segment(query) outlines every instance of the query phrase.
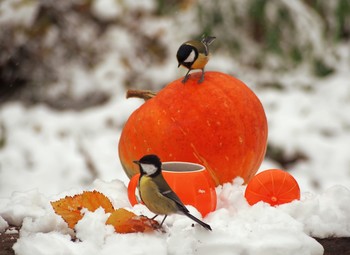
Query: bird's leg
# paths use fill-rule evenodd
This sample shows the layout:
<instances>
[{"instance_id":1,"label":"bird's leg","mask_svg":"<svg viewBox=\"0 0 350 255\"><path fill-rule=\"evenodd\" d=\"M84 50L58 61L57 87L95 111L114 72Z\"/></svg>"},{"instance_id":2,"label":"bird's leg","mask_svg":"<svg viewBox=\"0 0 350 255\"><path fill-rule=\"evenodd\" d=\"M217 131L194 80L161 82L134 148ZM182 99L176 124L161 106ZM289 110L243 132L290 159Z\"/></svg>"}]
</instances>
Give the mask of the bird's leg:
<instances>
[{"instance_id":1,"label":"bird's leg","mask_svg":"<svg viewBox=\"0 0 350 255\"><path fill-rule=\"evenodd\" d=\"M189 73L191 70L192 69L189 69L184 78L182 81L182 83L186 83L186 82L190 76Z\"/></svg>"},{"instance_id":2,"label":"bird's leg","mask_svg":"<svg viewBox=\"0 0 350 255\"><path fill-rule=\"evenodd\" d=\"M160 227L161 227L167 217L167 215L165 215L160 225Z\"/></svg>"},{"instance_id":3,"label":"bird's leg","mask_svg":"<svg viewBox=\"0 0 350 255\"><path fill-rule=\"evenodd\" d=\"M150 219L153 220L159 215L155 215L155 216Z\"/></svg>"},{"instance_id":4,"label":"bird's leg","mask_svg":"<svg viewBox=\"0 0 350 255\"><path fill-rule=\"evenodd\" d=\"M202 83L204 80L204 69L203 67L201 77L198 81L198 83Z\"/></svg>"}]
</instances>

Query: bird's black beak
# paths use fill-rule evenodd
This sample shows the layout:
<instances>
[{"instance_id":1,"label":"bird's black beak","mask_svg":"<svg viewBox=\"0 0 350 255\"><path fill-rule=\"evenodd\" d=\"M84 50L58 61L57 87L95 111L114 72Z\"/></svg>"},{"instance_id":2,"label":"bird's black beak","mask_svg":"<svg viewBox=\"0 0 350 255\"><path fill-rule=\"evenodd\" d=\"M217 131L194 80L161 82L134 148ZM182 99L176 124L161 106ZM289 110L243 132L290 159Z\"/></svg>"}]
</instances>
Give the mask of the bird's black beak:
<instances>
[{"instance_id":1,"label":"bird's black beak","mask_svg":"<svg viewBox=\"0 0 350 255\"><path fill-rule=\"evenodd\" d=\"M181 64L180 62L178 65L178 69L181 65Z\"/></svg>"},{"instance_id":2,"label":"bird's black beak","mask_svg":"<svg viewBox=\"0 0 350 255\"><path fill-rule=\"evenodd\" d=\"M140 165L140 162L136 160L135 160L132 162L138 165Z\"/></svg>"}]
</instances>

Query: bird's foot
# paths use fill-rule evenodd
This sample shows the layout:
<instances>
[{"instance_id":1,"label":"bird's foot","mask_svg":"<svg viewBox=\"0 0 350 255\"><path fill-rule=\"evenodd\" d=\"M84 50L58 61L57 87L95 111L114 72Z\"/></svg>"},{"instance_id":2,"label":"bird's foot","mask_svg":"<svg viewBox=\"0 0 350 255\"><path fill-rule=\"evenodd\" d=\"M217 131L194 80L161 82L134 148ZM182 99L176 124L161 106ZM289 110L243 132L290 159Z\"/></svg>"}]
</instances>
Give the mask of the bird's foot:
<instances>
[{"instance_id":1,"label":"bird's foot","mask_svg":"<svg viewBox=\"0 0 350 255\"><path fill-rule=\"evenodd\" d=\"M198 81L199 84L203 82L204 80L204 71L202 71L202 74L199 80Z\"/></svg>"},{"instance_id":2,"label":"bird's foot","mask_svg":"<svg viewBox=\"0 0 350 255\"><path fill-rule=\"evenodd\" d=\"M182 81L182 83L186 83L190 76L190 74L187 74Z\"/></svg>"}]
</instances>

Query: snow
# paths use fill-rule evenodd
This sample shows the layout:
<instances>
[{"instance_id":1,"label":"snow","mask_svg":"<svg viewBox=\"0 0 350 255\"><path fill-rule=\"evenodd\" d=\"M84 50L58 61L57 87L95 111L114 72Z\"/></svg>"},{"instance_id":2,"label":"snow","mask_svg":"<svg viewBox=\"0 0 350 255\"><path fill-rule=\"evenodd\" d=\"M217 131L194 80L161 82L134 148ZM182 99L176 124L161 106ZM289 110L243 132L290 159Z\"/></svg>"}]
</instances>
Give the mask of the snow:
<instances>
[{"instance_id":1,"label":"snow","mask_svg":"<svg viewBox=\"0 0 350 255\"><path fill-rule=\"evenodd\" d=\"M275 207L262 202L250 207L244 197L245 186L241 184L243 179L238 178L233 182L217 187L218 202L216 211L209 214L204 221L211 225L213 231L208 231L197 224L192 226L193 221L182 215L170 215L165 222L165 232L122 234L115 233L113 227L104 224L109 216L101 207L94 212L83 210L84 216L75 227L75 234L59 216L55 214L49 202L67 194L56 195L48 198L36 190L29 192L15 193L9 198L0 200L0 216L11 225L22 225L20 232L20 238L14 246L16 254L81 254L108 254L112 251L117 251L121 254L150 254L155 251L159 254L211 254L215 251L219 254L254 254L261 255L276 254L323 254L323 248L313 237L350 236L350 190L340 186L333 187L318 195L307 192L302 194L301 200ZM138 214L152 215L144 205L137 205L133 207L128 203L125 184L117 180L109 182L98 180L89 188L104 192L116 207L124 207ZM200 218L198 211L189 205L190 212ZM79 190L73 190L68 193L79 193ZM71 242L71 235L77 239Z\"/></svg>"},{"instance_id":2,"label":"snow","mask_svg":"<svg viewBox=\"0 0 350 255\"><path fill-rule=\"evenodd\" d=\"M217 210L203 219L214 229L210 233L196 224L194 228L190 219L180 215L173 215L166 218L165 233L140 234L116 234L111 227L104 224L108 216L101 208L95 212L86 212L83 218L77 225L74 233L60 217L56 215L51 207L50 202L68 195L74 195L88 189L97 189L109 197L116 208L125 207L139 214L153 216L143 205L137 205L132 208L128 201L126 187L128 181L118 161L117 152L118 137L123 123L143 101L135 99L129 100L116 96L107 105L80 112L56 112L43 106L25 108L17 103L13 103L0 110L0 117L4 122L7 137L6 146L0 153L1 167L0 231L4 231L9 225L22 226L19 239L13 248L17 254L109 254L117 251L121 254L203 254L252 254L256 255L279 254L323 254L323 248L313 237L321 238L350 236L350 183L347 170L349 163L347 154L350 138L347 128L349 124L348 110L349 87L344 85L346 77L344 72L324 80L304 79L296 77L283 77L288 94L273 90L257 91L266 110L269 121L269 141L284 147L289 154L301 149L310 159L295 165L290 173L299 181L302 192L301 200L277 207L272 207L262 202L250 207L243 197L245 187L240 179L217 188L218 201ZM318 82L317 91L306 95L296 88L308 82ZM97 173L88 171L85 156L94 162ZM279 165L266 158L260 170ZM315 189L311 184L316 178L321 188ZM194 208L189 207L193 215L200 216ZM76 237L77 241L71 241L72 236ZM338 111L340 106L345 111ZM324 138L324 133L330 134Z\"/></svg>"},{"instance_id":3,"label":"snow","mask_svg":"<svg viewBox=\"0 0 350 255\"><path fill-rule=\"evenodd\" d=\"M216 188L218 198L217 209L203 220L212 226L213 232L207 231L182 215L170 215L165 222L165 232L122 234L115 233L112 227L104 224L108 216L101 208L93 212L84 211L84 216L73 231L52 209L50 202L88 190L98 190L110 199L115 208L126 208L138 214L153 216L144 205L131 206L128 200L126 187L128 180L120 164L117 151L118 141L123 125L132 112L144 102L138 99L125 99L124 82L132 73L123 61L132 61L136 72L143 74L143 80L136 80L134 86L156 90L187 72L183 69L177 69L175 54L180 42L187 40L200 30L190 9L185 10L173 20L149 17L141 22L123 14L128 10L136 12L143 10L152 12L157 8L154 0L138 2L128 1L94 0L91 7L93 13L99 20L112 21L122 17L135 26L140 26L146 36L160 38L167 47L169 58L160 63L146 63L153 61L138 56L143 41L122 26L111 28L99 40L107 52L93 70L87 70L74 62L58 68L64 77L52 91L52 96L65 86L70 86L70 92L77 97L96 90L108 92L112 97L107 103L81 111L57 111L42 105L27 107L19 102L2 104L0 110L0 144L5 143L0 149L0 232L11 233L11 226L21 226L19 231L20 237L13 248L18 255L35 254L235 254L255 255L288 254L323 255L323 248L313 237L350 237L350 118L349 49L348 44L338 45L336 49L326 47L320 38L322 33L317 17L298 2L282 1L296 13L305 13L297 24L302 44L312 42L317 54L328 54L331 50L335 55L326 59L335 69L334 73L324 78L315 77L306 65L281 73L247 69L229 55L218 52L207 65L206 70L215 70L233 74L246 83L259 97L265 109L269 126L269 144L282 149L286 157L300 153L306 157L285 168L296 178L302 191L301 200L275 207L262 202L250 207L244 198L245 185L239 178ZM33 0L14 9L17 0L0 2L0 24L11 23L30 27L38 9L38 3ZM270 168L283 168L275 160L266 157L258 172ZM188 207L192 214L201 217L194 207ZM250 54L259 49L252 46ZM304 29L313 25L314 30ZM87 32L86 41L91 36Z\"/></svg>"},{"instance_id":4,"label":"snow","mask_svg":"<svg viewBox=\"0 0 350 255\"><path fill-rule=\"evenodd\" d=\"M19 232L15 227L11 227L11 228L6 229L5 234L18 234Z\"/></svg>"},{"instance_id":5,"label":"snow","mask_svg":"<svg viewBox=\"0 0 350 255\"><path fill-rule=\"evenodd\" d=\"M21 25L30 27L35 18L39 8L39 2L35 1L29 1L23 4L21 0L14 0L12 1L1 1L0 4L0 25L3 24L10 23L13 25L17 26Z\"/></svg>"},{"instance_id":6,"label":"snow","mask_svg":"<svg viewBox=\"0 0 350 255\"><path fill-rule=\"evenodd\" d=\"M9 226L7 222L0 216L0 233L4 232Z\"/></svg>"},{"instance_id":7,"label":"snow","mask_svg":"<svg viewBox=\"0 0 350 255\"><path fill-rule=\"evenodd\" d=\"M262 94L261 98L266 111L269 124L269 142L284 149L287 154L292 154L299 151L309 159L293 166L292 173L304 190L319 191L340 184L346 187L350 187L349 169L350 161L347 155L350 143L350 134L349 130L350 122L349 116L350 106L349 102L350 90L348 78L348 72L340 72L336 75L325 79L316 79L301 75L295 75L291 74L286 77L280 77L280 79L285 86L282 90L267 90ZM304 93L308 85L312 86L312 91ZM319 185L320 189L313 187L312 183Z\"/></svg>"},{"instance_id":8,"label":"snow","mask_svg":"<svg viewBox=\"0 0 350 255\"><path fill-rule=\"evenodd\" d=\"M146 11L150 12L156 9L156 4L154 0L145 0L140 2L136 2L124 0L119 1L109 0L96 0L92 2L92 11L99 19L107 21L112 20L118 18L124 18L123 14L126 12L142 11Z\"/></svg>"},{"instance_id":9,"label":"snow","mask_svg":"<svg viewBox=\"0 0 350 255\"><path fill-rule=\"evenodd\" d=\"M1 169L0 190L2 196L8 196L14 191L22 191L37 188L44 193L54 194L75 186L80 186L95 180L94 175L98 174L103 179L117 178L119 169L120 178L125 180L127 177L121 172L121 168L116 151L120 126L127 116L140 104L139 100L126 100L119 98L120 103L113 103L98 109L92 109L82 113L76 112L55 112L45 107L40 106L28 109L19 104L10 104L0 111L0 119L5 120L4 127L6 134L6 146L0 153ZM87 170L87 161L97 158L96 165L97 173Z\"/></svg>"},{"instance_id":10,"label":"snow","mask_svg":"<svg viewBox=\"0 0 350 255\"><path fill-rule=\"evenodd\" d=\"M218 208L204 219L214 229L211 233L196 225L192 227L192 221L181 215L170 215L165 222L165 233L157 232L149 234L116 234L111 227L104 224L108 216L102 209L92 212L86 212L83 218L77 225L74 233L60 217L54 213L49 203L67 195L74 195L86 190L96 189L106 195L116 208L124 207L138 214L153 216L142 204L131 207L128 201L126 187L128 181L119 163L116 150L122 124L127 118L143 101L135 99L127 100L118 96L104 106L80 112L56 112L43 106L25 108L17 103L9 104L0 111L7 135L6 147L1 151L1 167L0 230L4 231L10 225L21 226L19 239L13 248L17 254L109 254L117 251L121 254L202 254L252 254L256 255L279 254L323 254L323 248L313 237L321 238L350 236L350 201L349 180L346 170L349 162L346 155L350 134L345 130L349 123L346 113L349 106L343 103L349 97L349 89L344 85L345 75L341 74L318 82L317 92L307 96L295 89L287 87L291 93L282 93L267 90L260 95L269 119L269 140L281 146L288 140L287 152L292 153L297 149L303 150L311 160L295 165L291 172L299 182L302 192L301 200L274 208L262 202L250 207L244 198L245 186L240 178L217 188ZM96 176L88 170L81 153L81 147L96 165L98 178L89 185ZM317 192L308 180L317 177L322 189ZM260 170L279 166L267 158ZM285 82L301 85L297 78L287 77ZM334 134L321 139L325 130ZM201 217L194 208L189 207L192 214ZM330 171L336 163L339 171ZM345 112L336 111L341 104ZM303 118L306 110L309 118ZM73 235L78 240L71 241ZM77 140L81 145L79 150Z\"/></svg>"},{"instance_id":11,"label":"snow","mask_svg":"<svg viewBox=\"0 0 350 255\"><path fill-rule=\"evenodd\" d=\"M97 1L93 1L92 6L92 13L93 13L99 18L103 20L107 20L115 18L121 15L122 11L120 7L119 8L115 1L111 0L99 0Z\"/></svg>"},{"instance_id":12,"label":"snow","mask_svg":"<svg viewBox=\"0 0 350 255\"><path fill-rule=\"evenodd\" d=\"M297 201L274 208L262 202L250 207L243 197L245 187L240 180L217 188L218 202L217 210L203 219L214 229L211 233L198 226L192 227L192 221L183 216L173 215L168 217L165 224L166 233L138 234L118 234L113 232L113 228L104 224L108 216L101 208L95 212L86 212L84 218L77 224L75 234L70 230L62 219L53 212L49 202L64 196L76 194L87 188L99 190L108 196L116 207L125 207L139 214L153 215L143 206L139 205L132 208L128 202L126 188L127 179L119 164L116 150L121 124L133 110L141 104L139 100L126 101L120 98L113 100L106 106L81 112L55 112L41 106L27 109L18 104L10 104L0 112L7 131L8 145L1 152L2 164L0 214L0 230L4 231L9 225L22 226L19 239L13 248L17 254L109 254L116 252L123 254L244 254L264 255L275 254L323 254L323 247L312 237L350 236L350 197L348 173L340 169L347 169L349 159L345 156L349 142L349 135L343 127L349 124L345 113L336 111L342 100L346 100L348 90L343 85L344 77L339 76L320 83L317 92L307 98L299 91L292 91L285 95L270 91L261 97L266 107L270 122L270 141L280 145L288 141L287 152L291 153L297 149L303 150L312 160L297 164L291 173L296 177L303 190L301 201ZM102 180L98 179L89 187L88 182L95 178L94 174L88 171L80 150L86 151L96 165L97 174ZM317 177L323 190L316 192L306 179ZM335 134L325 138L330 140L319 139L325 131ZM112 119L113 126L106 125L106 119ZM271 162L265 161L262 168L266 169ZM275 97L281 97L281 101L271 102ZM192 213L199 216L195 208L190 208ZM333 162L337 162L338 169L334 169ZM283 122L286 112L289 117ZM303 117L306 110L308 118ZM81 148L77 147L77 140L80 144ZM76 241L70 240L75 235Z\"/></svg>"},{"instance_id":13,"label":"snow","mask_svg":"<svg viewBox=\"0 0 350 255\"><path fill-rule=\"evenodd\" d=\"M95 212L91 212L87 211L86 212L82 211L84 213L84 218L78 222L75 228L76 230L76 237L83 242L90 242L99 247L103 245L104 239L110 235L112 235L114 231L114 227L110 225L106 225L105 222L107 221L109 214L105 214L103 209L99 207Z\"/></svg>"},{"instance_id":14,"label":"snow","mask_svg":"<svg viewBox=\"0 0 350 255\"><path fill-rule=\"evenodd\" d=\"M339 185L326 190L318 196L309 193L304 195L304 199L301 201L295 202L287 206L281 206L281 209L284 210L294 218L304 224L304 231L309 235L324 238L332 236L350 236L350 193L349 189Z\"/></svg>"}]
</instances>

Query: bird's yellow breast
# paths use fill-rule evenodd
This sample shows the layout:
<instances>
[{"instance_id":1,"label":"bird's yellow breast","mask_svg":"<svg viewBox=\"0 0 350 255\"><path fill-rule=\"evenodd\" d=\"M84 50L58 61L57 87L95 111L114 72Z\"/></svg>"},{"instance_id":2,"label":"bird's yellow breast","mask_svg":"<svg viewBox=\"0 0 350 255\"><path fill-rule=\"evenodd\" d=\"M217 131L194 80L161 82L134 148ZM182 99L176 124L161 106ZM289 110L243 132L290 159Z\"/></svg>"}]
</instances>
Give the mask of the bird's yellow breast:
<instances>
[{"instance_id":1,"label":"bird's yellow breast","mask_svg":"<svg viewBox=\"0 0 350 255\"><path fill-rule=\"evenodd\" d=\"M207 63L209 59L209 56L207 56L203 54L199 54L197 59L194 62L191 67L191 69L203 69Z\"/></svg>"},{"instance_id":2,"label":"bird's yellow breast","mask_svg":"<svg viewBox=\"0 0 350 255\"><path fill-rule=\"evenodd\" d=\"M159 191L158 187L152 178L147 176L142 176L139 182L139 190L140 196L143 202L147 207L149 210L156 214L160 214L165 215L175 213L179 210L178 209L176 203L172 200L162 195Z\"/></svg>"}]
</instances>

